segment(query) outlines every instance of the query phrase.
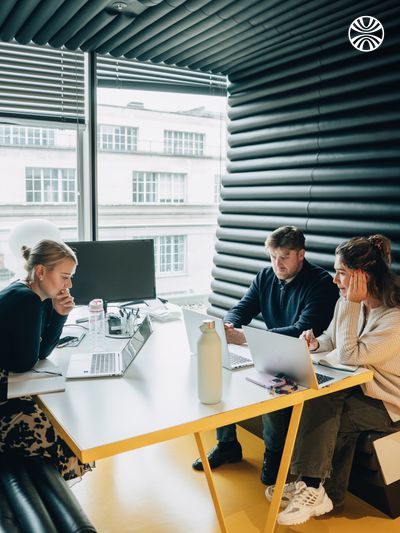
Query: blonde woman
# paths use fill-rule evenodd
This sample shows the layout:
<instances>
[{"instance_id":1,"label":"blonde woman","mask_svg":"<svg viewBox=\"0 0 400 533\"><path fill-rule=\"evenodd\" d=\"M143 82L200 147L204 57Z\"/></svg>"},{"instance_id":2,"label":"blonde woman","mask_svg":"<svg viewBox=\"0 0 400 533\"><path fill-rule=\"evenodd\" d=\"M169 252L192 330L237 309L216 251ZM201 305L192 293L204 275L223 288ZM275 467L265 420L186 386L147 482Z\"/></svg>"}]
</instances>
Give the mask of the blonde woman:
<instances>
[{"instance_id":1,"label":"blonde woman","mask_svg":"<svg viewBox=\"0 0 400 533\"><path fill-rule=\"evenodd\" d=\"M64 323L74 306L74 301L69 292L77 264L77 259L73 251L65 243L49 240L42 240L31 249L27 247L22 248L27 274L25 279L17 281L0 291L0 379L2 383L0 402L0 453L10 452L24 456L40 456L53 462L66 481L81 476L91 467L81 463L57 433L45 414L30 396L7 400L6 391L8 372L24 372L30 370L38 360L45 358L51 353L60 337Z\"/></svg>"}]
</instances>

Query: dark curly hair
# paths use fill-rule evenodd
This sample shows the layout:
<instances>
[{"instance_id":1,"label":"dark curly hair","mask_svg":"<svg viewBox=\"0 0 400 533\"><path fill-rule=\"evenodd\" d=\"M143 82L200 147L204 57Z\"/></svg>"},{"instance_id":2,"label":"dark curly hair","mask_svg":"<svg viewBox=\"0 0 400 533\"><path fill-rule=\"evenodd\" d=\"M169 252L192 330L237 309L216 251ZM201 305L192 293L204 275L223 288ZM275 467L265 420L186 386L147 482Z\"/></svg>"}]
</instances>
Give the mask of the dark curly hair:
<instances>
[{"instance_id":1,"label":"dark curly hair","mask_svg":"<svg viewBox=\"0 0 400 533\"><path fill-rule=\"evenodd\" d=\"M367 237L355 237L338 245L336 249L336 253L347 267L353 270L359 269L364 271L369 274L368 285L368 291L371 295L380 300L387 307L396 307L400 306L400 278L391 271L391 243L389 239L383 235L377 234Z\"/></svg>"}]
</instances>

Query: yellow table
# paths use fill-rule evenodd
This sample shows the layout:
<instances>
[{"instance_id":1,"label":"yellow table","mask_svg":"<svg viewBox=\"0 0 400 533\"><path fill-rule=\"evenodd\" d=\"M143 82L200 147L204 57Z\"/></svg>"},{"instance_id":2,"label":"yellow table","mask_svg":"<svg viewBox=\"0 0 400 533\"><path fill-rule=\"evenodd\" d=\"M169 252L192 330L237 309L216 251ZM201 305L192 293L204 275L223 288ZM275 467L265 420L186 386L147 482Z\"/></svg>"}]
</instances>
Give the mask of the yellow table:
<instances>
[{"instance_id":1,"label":"yellow table","mask_svg":"<svg viewBox=\"0 0 400 533\"><path fill-rule=\"evenodd\" d=\"M372 373L368 371L357 375L350 375L344 380L321 390L305 390L287 395L274 396L263 388L253 384L245 379L248 370L232 371L223 370L223 400L215 405L202 405L197 398L196 373L196 358L190 354L182 321L178 320L173 322L155 325L155 330L123 378L114 378L67 381L65 392L38 396L40 403L70 447L83 462L88 462L193 433L204 465L205 474L222 532L228 531L217 495L201 438L201 432L291 406L293 410L274 496L269 509L265 529L266 533L273 531L288 470L304 401L372 380ZM61 367L65 368L72 349L56 350L52 357ZM122 341L109 339L107 348L118 349ZM89 350L83 342L79 347L79 351Z\"/></svg>"}]
</instances>

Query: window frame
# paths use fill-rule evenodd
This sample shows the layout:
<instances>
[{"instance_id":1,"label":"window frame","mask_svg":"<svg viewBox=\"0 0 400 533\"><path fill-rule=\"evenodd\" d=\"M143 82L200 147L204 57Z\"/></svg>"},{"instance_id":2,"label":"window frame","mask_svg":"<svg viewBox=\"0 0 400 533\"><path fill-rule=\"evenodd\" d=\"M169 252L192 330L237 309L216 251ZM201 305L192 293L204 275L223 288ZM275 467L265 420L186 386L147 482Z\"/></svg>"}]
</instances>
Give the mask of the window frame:
<instances>
[{"instance_id":1,"label":"window frame","mask_svg":"<svg viewBox=\"0 0 400 533\"><path fill-rule=\"evenodd\" d=\"M135 205L182 205L187 203L187 173L178 172L170 172L140 171L132 170L132 203ZM170 192L170 200L161 198L161 192L167 190L168 184ZM183 193L174 197L175 191L182 191ZM151 200L146 200L148 195L154 198ZM143 197L143 201L138 199L139 195Z\"/></svg>"},{"instance_id":2,"label":"window frame","mask_svg":"<svg viewBox=\"0 0 400 533\"><path fill-rule=\"evenodd\" d=\"M64 167L25 167L25 196L27 205L41 205L56 204L75 205L78 194L77 183L76 169ZM73 193L73 200L64 200L65 193L68 196ZM73 181L74 188L72 191L70 186ZM27 187L30 180L32 182L31 187ZM40 200L35 198L36 195L40 195ZM28 199L31 193L33 199ZM32 176L27 175L31 170ZM46 198L51 194L51 199ZM64 184L67 187L64 189Z\"/></svg>"}]
</instances>

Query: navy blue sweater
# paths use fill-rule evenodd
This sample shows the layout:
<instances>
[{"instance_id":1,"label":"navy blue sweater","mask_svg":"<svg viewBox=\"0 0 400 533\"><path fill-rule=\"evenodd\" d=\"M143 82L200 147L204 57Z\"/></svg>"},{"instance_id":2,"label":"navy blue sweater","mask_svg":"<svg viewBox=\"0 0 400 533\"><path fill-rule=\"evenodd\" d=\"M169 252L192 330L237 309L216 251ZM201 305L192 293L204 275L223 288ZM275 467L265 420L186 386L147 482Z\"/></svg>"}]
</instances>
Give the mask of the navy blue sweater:
<instances>
[{"instance_id":1,"label":"navy blue sweater","mask_svg":"<svg viewBox=\"0 0 400 533\"><path fill-rule=\"evenodd\" d=\"M28 371L34 366L38 359L42 359L48 356L56 345L67 317L60 315L54 310L50 299L42 301L38 295L21 282L15 282L0 291L0 368L8 371L19 372Z\"/></svg>"},{"instance_id":2,"label":"navy blue sweater","mask_svg":"<svg viewBox=\"0 0 400 533\"><path fill-rule=\"evenodd\" d=\"M285 284L283 288L271 267L265 268L258 273L248 290L239 303L230 310L224 318L224 322L230 322L236 327L249 324L251 320L261 313L268 330L293 337L297 337L304 331L312 328L316 337L320 335L328 326L332 318L335 305L339 295L337 287L333 283L331 275L325 270L304 260L302 269L290 283Z\"/></svg>"}]
</instances>

